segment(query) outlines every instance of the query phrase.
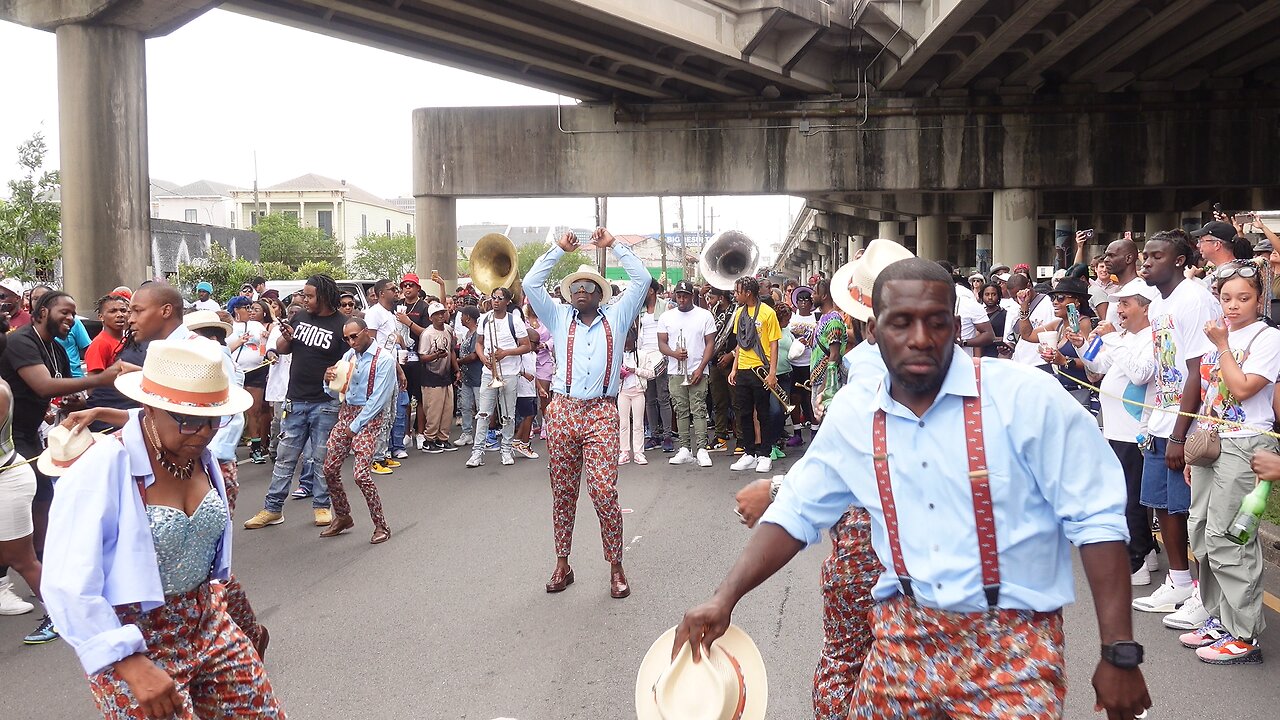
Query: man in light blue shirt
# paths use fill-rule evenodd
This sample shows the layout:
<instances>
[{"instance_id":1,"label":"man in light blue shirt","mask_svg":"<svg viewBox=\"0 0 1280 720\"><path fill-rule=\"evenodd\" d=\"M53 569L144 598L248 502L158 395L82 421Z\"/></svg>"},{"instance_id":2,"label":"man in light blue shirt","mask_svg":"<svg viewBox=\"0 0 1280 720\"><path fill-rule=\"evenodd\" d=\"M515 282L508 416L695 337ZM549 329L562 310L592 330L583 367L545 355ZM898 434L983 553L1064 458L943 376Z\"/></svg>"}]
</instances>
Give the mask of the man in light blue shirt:
<instances>
[{"instance_id":1,"label":"man in light blue shirt","mask_svg":"<svg viewBox=\"0 0 1280 720\"><path fill-rule=\"evenodd\" d=\"M619 301L605 306L613 293L607 281L588 265L561 281L562 295L570 301L566 306L554 301L544 286L549 273L562 256L577 249L577 238L568 231L534 264L524 281L526 297L553 337L557 365L551 388L555 395L546 411L550 476L553 495L553 523L557 563L545 590L550 593L562 591L575 580L568 562L582 474L585 464L589 492L601 525L605 558L611 565L611 597L624 598L631 592L622 567L622 520L617 491L617 460L619 447L617 397L621 383L620 371L626 334L644 302L651 277L639 259L624 245L619 245L607 230L597 227L591 239L598 249L611 247L631 282Z\"/></svg>"},{"instance_id":2,"label":"man in light blue shirt","mask_svg":"<svg viewBox=\"0 0 1280 720\"><path fill-rule=\"evenodd\" d=\"M353 318L344 325L343 338L352 347L342 359L352 368L345 387L336 388L337 366L328 368L324 375L326 393L342 400L337 420L329 436L322 472L331 497L334 516L329 525L320 533L321 537L334 537L355 526L342 482L342 466L348 454L354 451L353 475L366 500L374 529L370 543L379 544L389 539L392 533L386 523L377 489L371 478L373 459L385 415L383 411L394 392L398 391L396 352L374 344L375 334L362 319Z\"/></svg>"},{"instance_id":3,"label":"man in light blue shirt","mask_svg":"<svg viewBox=\"0 0 1280 720\"><path fill-rule=\"evenodd\" d=\"M875 586L872 625L875 638L852 701L853 719L947 716L1061 718L1065 684L1060 607L1073 600L1069 542L1078 546L1098 611L1102 656L1093 679L1098 704L1113 718L1129 719L1151 705L1140 670L1142 649L1132 641L1123 473L1089 415L1046 374L1000 360L982 360L980 380L971 359L956 352L955 286L937 264L913 258L889 265L875 280L867 335L879 349L888 372L882 382L851 383L835 395L824 426L805 457L793 467L746 549L710 601L687 612L677 632L673 652L691 641L694 655L724 632L735 603L834 523L850 504L866 508L872 517L872 543L886 571Z\"/></svg>"}]
</instances>

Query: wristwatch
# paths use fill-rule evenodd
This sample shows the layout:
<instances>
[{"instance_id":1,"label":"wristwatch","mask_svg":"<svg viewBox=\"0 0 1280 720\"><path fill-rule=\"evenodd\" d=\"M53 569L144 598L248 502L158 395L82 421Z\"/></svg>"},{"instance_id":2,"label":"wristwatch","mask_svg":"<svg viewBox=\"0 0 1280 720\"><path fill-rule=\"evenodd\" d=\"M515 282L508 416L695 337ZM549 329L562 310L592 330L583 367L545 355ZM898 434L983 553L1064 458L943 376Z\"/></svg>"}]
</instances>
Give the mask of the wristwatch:
<instances>
[{"instance_id":1,"label":"wristwatch","mask_svg":"<svg viewBox=\"0 0 1280 720\"><path fill-rule=\"evenodd\" d=\"M1116 667L1123 669L1134 669L1142 663L1144 658L1144 647L1136 641L1120 641L1109 644L1102 644L1101 649L1101 656L1103 660Z\"/></svg>"}]
</instances>

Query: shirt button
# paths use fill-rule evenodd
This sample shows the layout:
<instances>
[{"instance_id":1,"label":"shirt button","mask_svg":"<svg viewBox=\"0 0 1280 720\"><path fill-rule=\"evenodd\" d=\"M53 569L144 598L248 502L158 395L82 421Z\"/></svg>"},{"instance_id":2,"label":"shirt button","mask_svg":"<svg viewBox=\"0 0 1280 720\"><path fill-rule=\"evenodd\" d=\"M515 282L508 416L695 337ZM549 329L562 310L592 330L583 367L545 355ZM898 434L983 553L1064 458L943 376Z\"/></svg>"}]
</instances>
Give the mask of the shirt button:
<instances>
[{"instance_id":1,"label":"shirt button","mask_svg":"<svg viewBox=\"0 0 1280 720\"><path fill-rule=\"evenodd\" d=\"M933 547L933 551L935 552L939 552L940 550L940 546L938 545L934 545Z\"/></svg>"},{"instance_id":2,"label":"shirt button","mask_svg":"<svg viewBox=\"0 0 1280 720\"><path fill-rule=\"evenodd\" d=\"M923 421L919 421L918 424L918 426L922 428L925 427L925 422Z\"/></svg>"},{"instance_id":3,"label":"shirt button","mask_svg":"<svg viewBox=\"0 0 1280 720\"><path fill-rule=\"evenodd\" d=\"M929 503L928 506L929 509L934 509L934 505L933 503Z\"/></svg>"},{"instance_id":4,"label":"shirt button","mask_svg":"<svg viewBox=\"0 0 1280 720\"><path fill-rule=\"evenodd\" d=\"M927 461L923 462L922 463L922 467L927 469L928 465Z\"/></svg>"},{"instance_id":5,"label":"shirt button","mask_svg":"<svg viewBox=\"0 0 1280 720\"><path fill-rule=\"evenodd\" d=\"M936 584L936 588L940 590L943 587L941 583L937 583L939 584Z\"/></svg>"}]
</instances>

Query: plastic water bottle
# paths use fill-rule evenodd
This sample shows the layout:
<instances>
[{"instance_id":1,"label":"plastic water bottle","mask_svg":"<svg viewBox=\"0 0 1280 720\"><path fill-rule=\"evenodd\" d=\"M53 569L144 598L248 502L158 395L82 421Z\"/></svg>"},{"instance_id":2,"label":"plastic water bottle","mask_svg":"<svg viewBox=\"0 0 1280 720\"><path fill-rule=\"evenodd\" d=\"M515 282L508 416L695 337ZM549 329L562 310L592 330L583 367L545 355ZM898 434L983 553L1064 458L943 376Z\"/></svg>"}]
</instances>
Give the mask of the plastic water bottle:
<instances>
[{"instance_id":1,"label":"plastic water bottle","mask_svg":"<svg viewBox=\"0 0 1280 720\"><path fill-rule=\"evenodd\" d=\"M1224 535L1226 539L1238 545L1246 545L1255 534L1266 506L1268 497L1271 490L1272 482L1267 480L1261 480L1253 491L1243 499L1235 519Z\"/></svg>"}]
</instances>

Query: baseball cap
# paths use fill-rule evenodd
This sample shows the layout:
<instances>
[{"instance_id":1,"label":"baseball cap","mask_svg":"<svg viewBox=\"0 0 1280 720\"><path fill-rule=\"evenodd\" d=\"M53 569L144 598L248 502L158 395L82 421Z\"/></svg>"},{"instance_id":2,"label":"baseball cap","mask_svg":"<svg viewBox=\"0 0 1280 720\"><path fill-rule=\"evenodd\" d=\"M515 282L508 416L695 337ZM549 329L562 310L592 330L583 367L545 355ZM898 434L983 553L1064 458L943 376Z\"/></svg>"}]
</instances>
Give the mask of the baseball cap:
<instances>
[{"instance_id":1,"label":"baseball cap","mask_svg":"<svg viewBox=\"0 0 1280 720\"><path fill-rule=\"evenodd\" d=\"M16 278L5 278L0 281L0 287L12 294L21 297L24 291L21 281Z\"/></svg>"},{"instance_id":2,"label":"baseball cap","mask_svg":"<svg viewBox=\"0 0 1280 720\"><path fill-rule=\"evenodd\" d=\"M676 293L680 293L695 294L693 286L691 282L687 280L680 280L675 286L673 292Z\"/></svg>"},{"instance_id":3,"label":"baseball cap","mask_svg":"<svg viewBox=\"0 0 1280 720\"><path fill-rule=\"evenodd\" d=\"M1149 301L1153 301L1160 297L1159 290L1154 286L1148 285L1142 278L1135 278L1124 285L1111 295L1118 300L1122 298L1138 296L1144 297Z\"/></svg>"},{"instance_id":4,"label":"baseball cap","mask_svg":"<svg viewBox=\"0 0 1280 720\"><path fill-rule=\"evenodd\" d=\"M201 281L196 286L196 291L202 291L209 292L211 295L213 292L213 287L211 283Z\"/></svg>"},{"instance_id":5,"label":"baseball cap","mask_svg":"<svg viewBox=\"0 0 1280 720\"><path fill-rule=\"evenodd\" d=\"M438 312L445 312L446 310L445 306L438 302L433 302L429 304L427 313L428 317L433 315Z\"/></svg>"},{"instance_id":6,"label":"baseball cap","mask_svg":"<svg viewBox=\"0 0 1280 720\"><path fill-rule=\"evenodd\" d=\"M1190 233L1190 237L1194 238L1198 238L1209 235L1224 242L1231 242L1237 234L1235 227L1225 222L1217 221L1210 221L1201 228Z\"/></svg>"}]
</instances>

